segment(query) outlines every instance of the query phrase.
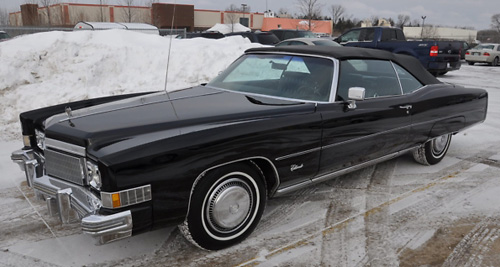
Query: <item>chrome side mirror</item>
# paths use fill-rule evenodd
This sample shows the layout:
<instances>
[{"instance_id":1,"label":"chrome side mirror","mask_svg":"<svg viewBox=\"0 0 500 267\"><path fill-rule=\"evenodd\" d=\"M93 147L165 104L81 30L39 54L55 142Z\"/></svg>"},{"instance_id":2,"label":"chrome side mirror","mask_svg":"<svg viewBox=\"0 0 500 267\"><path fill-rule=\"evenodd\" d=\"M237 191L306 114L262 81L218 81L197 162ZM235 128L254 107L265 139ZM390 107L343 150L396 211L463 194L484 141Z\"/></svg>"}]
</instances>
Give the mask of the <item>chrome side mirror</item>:
<instances>
[{"instance_id":1,"label":"chrome side mirror","mask_svg":"<svg viewBox=\"0 0 500 267\"><path fill-rule=\"evenodd\" d=\"M363 101L365 98L365 88L361 87L350 87L348 91L348 99L350 99L346 102L348 103L347 109L350 110L356 109L356 101Z\"/></svg>"}]
</instances>

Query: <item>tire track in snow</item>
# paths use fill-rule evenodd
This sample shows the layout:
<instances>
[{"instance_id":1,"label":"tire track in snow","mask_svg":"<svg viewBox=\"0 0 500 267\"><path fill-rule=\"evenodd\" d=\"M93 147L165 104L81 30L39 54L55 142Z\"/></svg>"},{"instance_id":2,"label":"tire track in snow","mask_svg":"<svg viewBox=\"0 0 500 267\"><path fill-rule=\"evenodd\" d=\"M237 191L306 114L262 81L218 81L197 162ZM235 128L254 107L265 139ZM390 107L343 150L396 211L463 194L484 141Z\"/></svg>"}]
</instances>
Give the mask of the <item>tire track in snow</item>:
<instances>
[{"instance_id":1,"label":"tire track in snow","mask_svg":"<svg viewBox=\"0 0 500 267\"><path fill-rule=\"evenodd\" d=\"M479 223L462 239L442 265L445 267L462 266L482 266L483 256L490 251L491 247L495 241L500 235L500 219L489 217Z\"/></svg>"},{"instance_id":2,"label":"tire track in snow","mask_svg":"<svg viewBox=\"0 0 500 267\"><path fill-rule=\"evenodd\" d=\"M258 264L264 262L268 258L270 258L285 252L310 244L316 235L329 235L333 233L337 233L348 225L353 223L357 218L362 217L366 218L375 214L376 214L392 205L416 194L446 183L450 179L456 178L457 175L462 171L474 165L472 158L468 158L462 160L459 162L436 173L428 174L434 177L438 174L445 173L445 175L439 178L435 178L428 182L414 189L401 194L377 206L364 210L357 214L324 228L318 233L307 236L293 243L269 252L269 253L256 259L241 264L240 266L248 266ZM368 264L372 264L372 260L368 257L368 261L365 256L359 263L364 262ZM396 259L394 256L389 259L392 260ZM421 210L426 209L423 207L417 209ZM495 153L486 153L490 155ZM378 242L375 245L380 246ZM476 156L475 159L480 158Z\"/></svg>"}]
</instances>

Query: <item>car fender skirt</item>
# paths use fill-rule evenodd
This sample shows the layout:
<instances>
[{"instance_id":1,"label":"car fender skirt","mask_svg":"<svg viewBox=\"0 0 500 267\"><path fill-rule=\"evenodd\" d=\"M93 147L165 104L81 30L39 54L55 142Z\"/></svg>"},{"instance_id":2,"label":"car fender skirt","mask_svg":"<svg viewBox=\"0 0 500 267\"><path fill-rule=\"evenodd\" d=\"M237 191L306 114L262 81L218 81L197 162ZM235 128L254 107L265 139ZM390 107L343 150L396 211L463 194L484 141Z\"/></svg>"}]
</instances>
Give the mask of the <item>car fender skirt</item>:
<instances>
[{"instance_id":1,"label":"car fender skirt","mask_svg":"<svg viewBox=\"0 0 500 267\"><path fill-rule=\"evenodd\" d=\"M449 118L439 121L437 121L433 126L430 132L429 137L430 139L437 137L450 133L455 133L461 130L465 127L465 121L466 121L464 116L459 116L455 117Z\"/></svg>"}]
</instances>

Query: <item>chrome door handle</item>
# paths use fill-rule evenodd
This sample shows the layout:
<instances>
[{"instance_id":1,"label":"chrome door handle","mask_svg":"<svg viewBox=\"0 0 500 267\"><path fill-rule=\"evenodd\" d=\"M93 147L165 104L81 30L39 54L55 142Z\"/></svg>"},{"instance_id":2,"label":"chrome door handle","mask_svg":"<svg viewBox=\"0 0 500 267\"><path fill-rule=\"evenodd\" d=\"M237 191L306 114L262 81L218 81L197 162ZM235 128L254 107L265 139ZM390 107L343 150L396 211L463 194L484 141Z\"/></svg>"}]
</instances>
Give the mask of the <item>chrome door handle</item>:
<instances>
[{"instance_id":1,"label":"chrome door handle","mask_svg":"<svg viewBox=\"0 0 500 267\"><path fill-rule=\"evenodd\" d=\"M406 110L412 109L412 105L402 105L404 106L399 106L399 108L404 109L408 109Z\"/></svg>"}]
</instances>

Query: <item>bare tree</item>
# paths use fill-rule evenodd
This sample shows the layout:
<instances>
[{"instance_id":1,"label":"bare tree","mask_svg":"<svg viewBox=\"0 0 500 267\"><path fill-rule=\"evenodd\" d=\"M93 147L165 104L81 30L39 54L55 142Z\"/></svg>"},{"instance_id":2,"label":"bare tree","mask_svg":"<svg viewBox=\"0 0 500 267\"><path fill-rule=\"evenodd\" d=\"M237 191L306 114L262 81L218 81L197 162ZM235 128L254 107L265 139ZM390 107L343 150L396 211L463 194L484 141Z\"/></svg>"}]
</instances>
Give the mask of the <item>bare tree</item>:
<instances>
[{"instance_id":1,"label":"bare tree","mask_svg":"<svg viewBox=\"0 0 500 267\"><path fill-rule=\"evenodd\" d=\"M51 5L55 4L56 0L40 0L40 4L43 8L43 12L47 18L47 23L49 26L52 25L51 17L50 8Z\"/></svg>"},{"instance_id":2,"label":"bare tree","mask_svg":"<svg viewBox=\"0 0 500 267\"><path fill-rule=\"evenodd\" d=\"M334 4L330 6L330 12L332 16L332 20L334 24L337 24L340 19L344 17L345 13L345 8L341 5Z\"/></svg>"},{"instance_id":3,"label":"bare tree","mask_svg":"<svg viewBox=\"0 0 500 267\"><path fill-rule=\"evenodd\" d=\"M335 30L335 27L342 18L344 17L345 13L345 8L341 5L334 4L330 6L330 12L332 16L333 28L332 30Z\"/></svg>"},{"instance_id":4,"label":"bare tree","mask_svg":"<svg viewBox=\"0 0 500 267\"><path fill-rule=\"evenodd\" d=\"M240 10L235 4L231 4L227 9L226 7L225 17L227 21L231 24L231 32L234 32L234 24L238 22L239 20L239 14L236 13L241 11Z\"/></svg>"},{"instance_id":5,"label":"bare tree","mask_svg":"<svg viewBox=\"0 0 500 267\"><path fill-rule=\"evenodd\" d=\"M493 23L490 25L500 33L500 14L496 14L491 17L491 22Z\"/></svg>"},{"instance_id":6,"label":"bare tree","mask_svg":"<svg viewBox=\"0 0 500 267\"><path fill-rule=\"evenodd\" d=\"M399 28L403 29L403 27L407 25L410 21L410 16L402 14L399 14L397 20L396 26Z\"/></svg>"},{"instance_id":7,"label":"bare tree","mask_svg":"<svg viewBox=\"0 0 500 267\"><path fill-rule=\"evenodd\" d=\"M431 25L425 25L422 30L422 39L437 39L437 29L435 26Z\"/></svg>"},{"instance_id":8,"label":"bare tree","mask_svg":"<svg viewBox=\"0 0 500 267\"><path fill-rule=\"evenodd\" d=\"M132 7L134 6L134 0L122 0L123 5L127 6L126 7L123 11L123 17L125 22L132 22L135 16L135 13Z\"/></svg>"},{"instance_id":9,"label":"bare tree","mask_svg":"<svg viewBox=\"0 0 500 267\"><path fill-rule=\"evenodd\" d=\"M304 18L308 20L308 30L312 30L313 29L312 20L317 19L321 16L321 14L322 4L318 1L320 0L297 0L297 4L300 11Z\"/></svg>"},{"instance_id":10,"label":"bare tree","mask_svg":"<svg viewBox=\"0 0 500 267\"><path fill-rule=\"evenodd\" d=\"M287 16L289 13L289 11L285 8L280 8L278 12L278 16Z\"/></svg>"},{"instance_id":11,"label":"bare tree","mask_svg":"<svg viewBox=\"0 0 500 267\"><path fill-rule=\"evenodd\" d=\"M105 22L106 18L106 17L104 13L104 5L106 5L106 0L99 0L100 9L99 18L98 16L98 21L103 22Z\"/></svg>"},{"instance_id":12,"label":"bare tree","mask_svg":"<svg viewBox=\"0 0 500 267\"><path fill-rule=\"evenodd\" d=\"M369 20L372 24L373 25L375 26L378 25L380 17L379 19L379 16L375 15L372 15Z\"/></svg>"},{"instance_id":13,"label":"bare tree","mask_svg":"<svg viewBox=\"0 0 500 267\"><path fill-rule=\"evenodd\" d=\"M9 15L8 11L4 8L1 8L0 11L0 25L8 25L9 23Z\"/></svg>"}]
</instances>

